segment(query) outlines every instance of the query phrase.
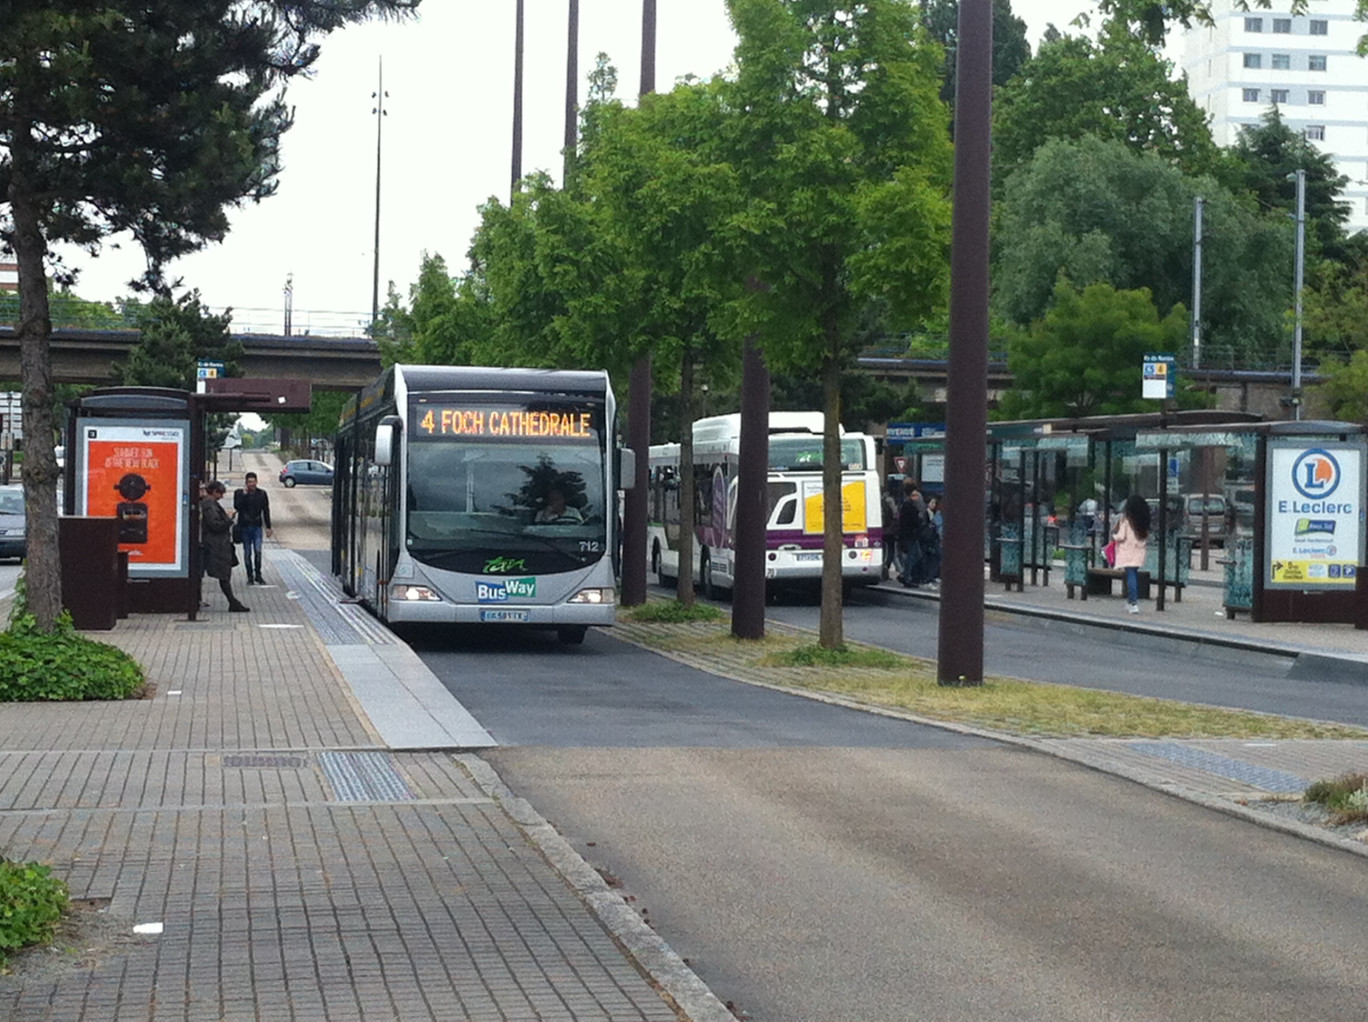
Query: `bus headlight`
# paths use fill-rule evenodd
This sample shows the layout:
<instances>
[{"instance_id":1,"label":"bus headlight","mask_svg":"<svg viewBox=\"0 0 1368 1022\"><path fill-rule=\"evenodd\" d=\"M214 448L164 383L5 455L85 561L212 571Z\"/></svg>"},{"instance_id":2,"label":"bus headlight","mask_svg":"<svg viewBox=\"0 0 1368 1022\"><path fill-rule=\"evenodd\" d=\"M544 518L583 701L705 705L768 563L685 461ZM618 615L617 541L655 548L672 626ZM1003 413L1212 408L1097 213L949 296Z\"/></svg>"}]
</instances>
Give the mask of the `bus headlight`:
<instances>
[{"instance_id":1,"label":"bus headlight","mask_svg":"<svg viewBox=\"0 0 1368 1022\"><path fill-rule=\"evenodd\" d=\"M588 588L580 591L570 598L567 602L571 604L612 604L615 600L615 590L611 588Z\"/></svg>"},{"instance_id":2,"label":"bus headlight","mask_svg":"<svg viewBox=\"0 0 1368 1022\"><path fill-rule=\"evenodd\" d=\"M413 585L398 585L393 588L392 599L409 602L428 601L439 601L443 598L429 587Z\"/></svg>"}]
</instances>

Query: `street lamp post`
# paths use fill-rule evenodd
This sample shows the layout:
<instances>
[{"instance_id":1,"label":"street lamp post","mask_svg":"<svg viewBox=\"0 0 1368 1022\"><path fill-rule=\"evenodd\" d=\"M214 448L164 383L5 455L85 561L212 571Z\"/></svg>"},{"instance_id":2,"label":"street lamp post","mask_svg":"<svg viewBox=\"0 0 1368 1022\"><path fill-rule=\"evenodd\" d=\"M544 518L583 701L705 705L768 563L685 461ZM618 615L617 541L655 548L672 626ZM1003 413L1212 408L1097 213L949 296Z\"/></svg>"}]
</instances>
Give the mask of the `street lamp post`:
<instances>
[{"instance_id":1,"label":"street lamp post","mask_svg":"<svg viewBox=\"0 0 1368 1022\"><path fill-rule=\"evenodd\" d=\"M384 105L384 101L388 94L383 90L383 58L379 58L377 91L373 94L376 104L372 112L376 116L377 126L376 159L375 211L373 257L373 292L371 325L373 330L378 317L379 307L379 265L381 198L381 146L383 117L387 115Z\"/></svg>"},{"instance_id":2,"label":"street lamp post","mask_svg":"<svg viewBox=\"0 0 1368 1022\"><path fill-rule=\"evenodd\" d=\"M517 0L515 18L515 59L514 104L512 128L512 146L510 208L522 174L523 87L524 35L525 0Z\"/></svg>"},{"instance_id":3,"label":"street lamp post","mask_svg":"<svg viewBox=\"0 0 1368 1022\"><path fill-rule=\"evenodd\" d=\"M1294 420L1300 420L1302 416L1302 340L1305 228L1305 197L1306 173L1304 169L1297 169L1295 174L1296 188L1296 228L1294 280L1294 332L1291 400Z\"/></svg>"}]
</instances>

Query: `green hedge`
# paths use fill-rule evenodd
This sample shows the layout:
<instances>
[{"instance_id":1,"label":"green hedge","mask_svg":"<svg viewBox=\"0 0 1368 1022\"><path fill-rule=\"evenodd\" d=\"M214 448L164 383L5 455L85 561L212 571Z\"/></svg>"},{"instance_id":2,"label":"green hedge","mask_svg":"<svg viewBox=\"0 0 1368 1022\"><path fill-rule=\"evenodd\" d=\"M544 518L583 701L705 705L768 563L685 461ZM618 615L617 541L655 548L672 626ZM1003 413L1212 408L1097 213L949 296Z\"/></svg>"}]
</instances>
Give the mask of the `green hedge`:
<instances>
[{"instance_id":1,"label":"green hedge","mask_svg":"<svg viewBox=\"0 0 1368 1022\"><path fill-rule=\"evenodd\" d=\"M112 646L86 638L75 630L68 614L64 613L53 633L39 631L33 615L21 614L14 618L8 631L0 634L0 701L97 700L118 700L128 698L141 688L145 679L140 665L128 654Z\"/></svg>"},{"instance_id":2,"label":"green hedge","mask_svg":"<svg viewBox=\"0 0 1368 1022\"><path fill-rule=\"evenodd\" d=\"M0 968L6 963L9 953L26 947L51 943L57 924L65 911L69 898L67 886L62 880L52 877L48 867L34 863L15 863L0 857Z\"/></svg>"}]
</instances>

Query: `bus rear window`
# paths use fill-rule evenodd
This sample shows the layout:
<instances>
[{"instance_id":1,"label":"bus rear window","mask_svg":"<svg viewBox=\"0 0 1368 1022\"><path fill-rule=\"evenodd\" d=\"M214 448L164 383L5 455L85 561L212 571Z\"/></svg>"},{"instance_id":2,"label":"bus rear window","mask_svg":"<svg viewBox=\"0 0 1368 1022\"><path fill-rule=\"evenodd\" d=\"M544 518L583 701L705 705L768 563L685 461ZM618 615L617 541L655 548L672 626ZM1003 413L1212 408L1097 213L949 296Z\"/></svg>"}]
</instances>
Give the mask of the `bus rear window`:
<instances>
[{"instance_id":1,"label":"bus rear window","mask_svg":"<svg viewBox=\"0 0 1368 1022\"><path fill-rule=\"evenodd\" d=\"M819 471L823 468L823 453L824 439L821 435L803 436L781 436L769 437L769 467L771 471L789 471L796 472ZM841 454L842 468L846 470L863 470L866 466L863 440L854 438L843 438L841 442Z\"/></svg>"}]
</instances>

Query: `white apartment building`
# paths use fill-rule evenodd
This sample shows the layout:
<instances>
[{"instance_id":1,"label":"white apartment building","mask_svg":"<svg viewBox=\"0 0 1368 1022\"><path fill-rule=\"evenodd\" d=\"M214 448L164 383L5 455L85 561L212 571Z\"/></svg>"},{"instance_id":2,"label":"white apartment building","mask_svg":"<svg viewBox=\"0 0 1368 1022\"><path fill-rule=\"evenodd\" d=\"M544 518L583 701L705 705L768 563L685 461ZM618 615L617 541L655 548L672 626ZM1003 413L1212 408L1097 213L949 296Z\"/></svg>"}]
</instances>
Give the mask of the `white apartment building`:
<instances>
[{"instance_id":1,"label":"white apartment building","mask_svg":"<svg viewBox=\"0 0 1368 1022\"><path fill-rule=\"evenodd\" d=\"M1256 124L1271 106L1276 105L1286 125L1302 133L1331 158L1349 181L1340 198L1350 204L1349 231L1368 229L1368 60L1356 54L1358 39L1368 31L1368 24L1354 20L1355 0L1310 0L1308 14L1293 15L1285 8L1240 10L1229 0L1211 0L1212 26L1196 25L1182 34L1181 65L1187 76L1192 97L1211 117L1213 138L1219 146L1234 145L1241 126Z\"/></svg>"}]
</instances>

